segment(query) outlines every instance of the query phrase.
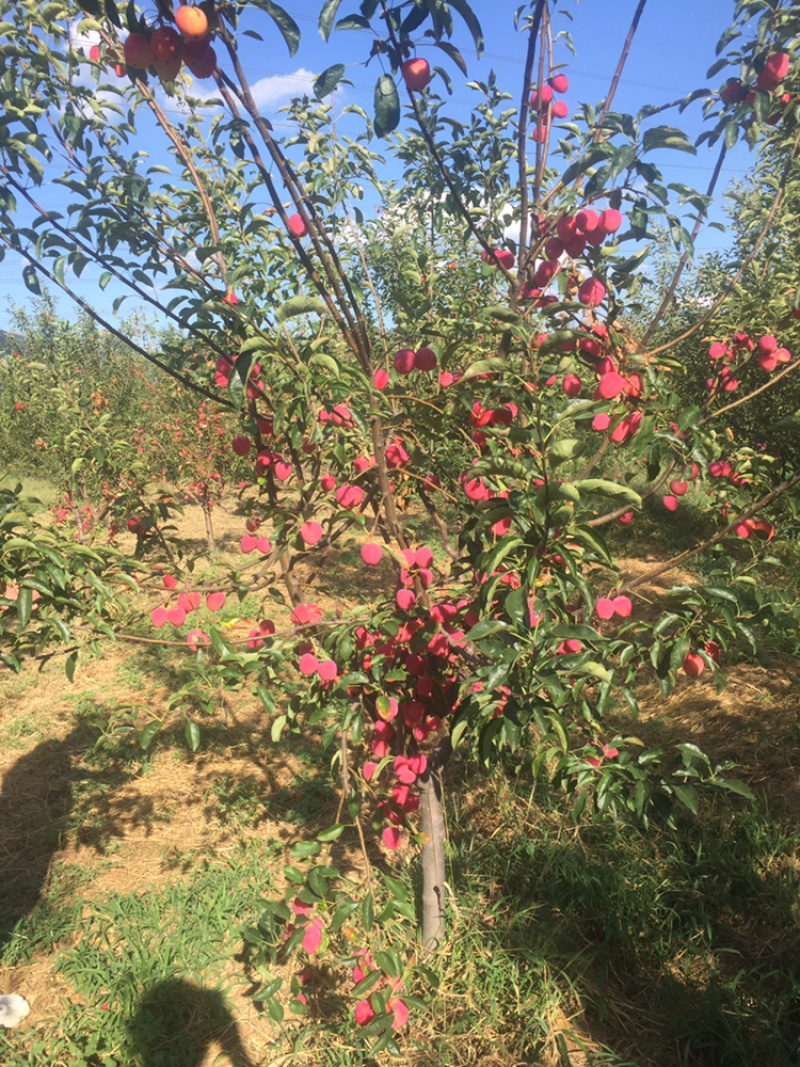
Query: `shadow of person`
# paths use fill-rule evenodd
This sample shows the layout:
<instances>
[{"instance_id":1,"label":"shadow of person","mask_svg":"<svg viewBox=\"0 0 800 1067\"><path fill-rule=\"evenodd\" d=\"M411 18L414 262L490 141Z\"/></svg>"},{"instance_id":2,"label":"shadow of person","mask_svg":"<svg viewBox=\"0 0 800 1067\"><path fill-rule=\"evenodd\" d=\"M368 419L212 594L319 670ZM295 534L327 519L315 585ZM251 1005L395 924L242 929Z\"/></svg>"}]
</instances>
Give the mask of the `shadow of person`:
<instances>
[{"instance_id":1,"label":"shadow of person","mask_svg":"<svg viewBox=\"0 0 800 1067\"><path fill-rule=\"evenodd\" d=\"M146 991L135 1014L128 1024L131 1041L137 1056L135 1063L138 1067L200 1067L212 1045L217 1044L233 1067L256 1067L243 1046L238 1025L219 991L203 988L178 977L159 982Z\"/></svg>"},{"instance_id":2,"label":"shadow of person","mask_svg":"<svg viewBox=\"0 0 800 1067\"><path fill-rule=\"evenodd\" d=\"M124 831L115 797L132 773L125 765L130 753L122 746L113 749L105 743L101 729L80 715L73 728L64 738L43 740L3 772L0 793L0 958L23 918L51 903L47 890L54 858L66 844L66 834L74 829L77 840L103 853L109 839L120 836ZM128 803L124 816L127 823L145 821L151 814L152 802L146 797L136 804Z\"/></svg>"},{"instance_id":3,"label":"shadow of person","mask_svg":"<svg viewBox=\"0 0 800 1067\"><path fill-rule=\"evenodd\" d=\"M3 776L0 800L0 952L11 937L19 920L31 912L37 904L46 884L53 856L60 847L73 801L72 751L75 737L44 741L18 760Z\"/></svg>"}]
</instances>

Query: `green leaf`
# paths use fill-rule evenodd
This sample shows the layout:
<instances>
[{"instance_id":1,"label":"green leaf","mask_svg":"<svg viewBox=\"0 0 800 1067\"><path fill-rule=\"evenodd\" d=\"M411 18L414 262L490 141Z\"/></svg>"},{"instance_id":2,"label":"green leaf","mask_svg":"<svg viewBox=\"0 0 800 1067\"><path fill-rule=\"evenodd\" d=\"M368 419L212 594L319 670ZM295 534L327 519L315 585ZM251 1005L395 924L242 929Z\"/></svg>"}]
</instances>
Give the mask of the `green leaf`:
<instances>
[{"instance_id":1,"label":"green leaf","mask_svg":"<svg viewBox=\"0 0 800 1067\"><path fill-rule=\"evenodd\" d=\"M459 380L459 384L481 374L498 373L507 368L507 361L497 357L491 357L491 358L479 360L469 365Z\"/></svg>"},{"instance_id":2,"label":"green leaf","mask_svg":"<svg viewBox=\"0 0 800 1067\"><path fill-rule=\"evenodd\" d=\"M601 664L595 661L589 661L582 664L579 669L602 682L611 683L613 679L612 673Z\"/></svg>"},{"instance_id":3,"label":"green leaf","mask_svg":"<svg viewBox=\"0 0 800 1067\"><path fill-rule=\"evenodd\" d=\"M41 295L41 289L37 273L35 269L32 265L28 264L23 268L22 275L25 286L28 290L36 295Z\"/></svg>"},{"instance_id":4,"label":"green leaf","mask_svg":"<svg viewBox=\"0 0 800 1067\"><path fill-rule=\"evenodd\" d=\"M340 82L345 72L345 65L340 62L327 68L314 82L314 93L317 99L321 100L332 92Z\"/></svg>"},{"instance_id":5,"label":"green leaf","mask_svg":"<svg viewBox=\"0 0 800 1067\"><path fill-rule=\"evenodd\" d=\"M355 30L370 30L370 25L369 20L362 16L356 15L351 15L343 18L338 21L335 27L336 31Z\"/></svg>"},{"instance_id":6,"label":"green leaf","mask_svg":"<svg viewBox=\"0 0 800 1067\"><path fill-rule=\"evenodd\" d=\"M327 309L322 302L312 297L302 296L297 296L289 299L275 312L275 321L280 324L291 318L306 314L324 315Z\"/></svg>"},{"instance_id":7,"label":"green leaf","mask_svg":"<svg viewBox=\"0 0 800 1067\"><path fill-rule=\"evenodd\" d=\"M464 20L473 38L478 60L482 55L484 47L484 36L480 23L466 0L450 0L450 5Z\"/></svg>"},{"instance_id":8,"label":"green leaf","mask_svg":"<svg viewBox=\"0 0 800 1067\"><path fill-rule=\"evenodd\" d=\"M272 0L261 0L261 4L272 18L280 31L287 45L291 57L297 52L300 40L300 30L290 15L279 5Z\"/></svg>"},{"instance_id":9,"label":"green leaf","mask_svg":"<svg viewBox=\"0 0 800 1067\"><path fill-rule=\"evenodd\" d=\"M140 746L143 750L147 750L155 737L159 732L162 724L158 721L153 721L143 728L139 734L138 739Z\"/></svg>"},{"instance_id":10,"label":"green leaf","mask_svg":"<svg viewBox=\"0 0 800 1067\"><path fill-rule=\"evenodd\" d=\"M462 74L466 77L468 73L465 61L459 50L449 42L439 41L436 46L447 54L458 67Z\"/></svg>"},{"instance_id":11,"label":"green leaf","mask_svg":"<svg viewBox=\"0 0 800 1067\"><path fill-rule=\"evenodd\" d=\"M755 800L755 796L747 785L739 780L735 779L720 779L715 780L714 784L729 791L733 792L750 800Z\"/></svg>"},{"instance_id":12,"label":"green leaf","mask_svg":"<svg viewBox=\"0 0 800 1067\"><path fill-rule=\"evenodd\" d=\"M578 439L566 438L557 442L548 449L547 454L548 463L555 465L573 458L581 454L584 448L584 442Z\"/></svg>"},{"instance_id":13,"label":"green leaf","mask_svg":"<svg viewBox=\"0 0 800 1067\"><path fill-rule=\"evenodd\" d=\"M319 15L318 26L320 34L325 41L328 41L341 0L326 0Z\"/></svg>"},{"instance_id":14,"label":"green leaf","mask_svg":"<svg viewBox=\"0 0 800 1067\"><path fill-rule=\"evenodd\" d=\"M187 720L185 727L185 736L187 744L192 752L197 752L201 743L201 731L199 726L191 720Z\"/></svg>"},{"instance_id":15,"label":"green leaf","mask_svg":"<svg viewBox=\"0 0 800 1067\"><path fill-rule=\"evenodd\" d=\"M294 859L304 859L318 854L321 850L321 845L316 841L301 841L294 845L290 851L290 856Z\"/></svg>"},{"instance_id":16,"label":"green leaf","mask_svg":"<svg viewBox=\"0 0 800 1067\"><path fill-rule=\"evenodd\" d=\"M642 503L641 496L629 487L620 483L598 478L580 479L573 483L580 492L595 493L620 500L639 508Z\"/></svg>"},{"instance_id":17,"label":"green leaf","mask_svg":"<svg viewBox=\"0 0 800 1067\"><path fill-rule=\"evenodd\" d=\"M678 798L693 814L697 815L699 811L699 807L697 795L695 789L691 785L685 784L676 784L671 786L675 794Z\"/></svg>"},{"instance_id":18,"label":"green leaf","mask_svg":"<svg viewBox=\"0 0 800 1067\"><path fill-rule=\"evenodd\" d=\"M18 591L18 595L16 603L16 610L19 623L19 631L23 630L30 621L32 610L32 589L22 586Z\"/></svg>"},{"instance_id":19,"label":"green leaf","mask_svg":"<svg viewBox=\"0 0 800 1067\"><path fill-rule=\"evenodd\" d=\"M68 681L73 682L75 670L78 656L77 650L70 653L67 657L65 663L65 671Z\"/></svg>"},{"instance_id":20,"label":"green leaf","mask_svg":"<svg viewBox=\"0 0 800 1067\"><path fill-rule=\"evenodd\" d=\"M339 838L346 828L344 824L337 824L316 835L319 842L327 843L333 841Z\"/></svg>"},{"instance_id":21,"label":"green leaf","mask_svg":"<svg viewBox=\"0 0 800 1067\"><path fill-rule=\"evenodd\" d=\"M375 87L374 98L374 127L376 135L382 138L386 136L398 126L400 119L400 102L396 84L391 76L384 74L379 77Z\"/></svg>"},{"instance_id":22,"label":"green leaf","mask_svg":"<svg viewBox=\"0 0 800 1067\"><path fill-rule=\"evenodd\" d=\"M739 127L737 121L730 121L725 125L724 134L724 141L725 147L729 150L733 148L737 142L739 134Z\"/></svg>"},{"instance_id":23,"label":"green leaf","mask_svg":"<svg viewBox=\"0 0 800 1067\"><path fill-rule=\"evenodd\" d=\"M316 364L330 371L334 378L338 380L340 377L340 370L339 365L333 357L325 353L316 353L309 359L309 365Z\"/></svg>"},{"instance_id":24,"label":"green leaf","mask_svg":"<svg viewBox=\"0 0 800 1067\"><path fill-rule=\"evenodd\" d=\"M645 131L642 140L644 153L658 149L673 149L683 151L693 155L697 155L697 150L682 131L670 126L657 126Z\"/></svg>"}]
</instances>

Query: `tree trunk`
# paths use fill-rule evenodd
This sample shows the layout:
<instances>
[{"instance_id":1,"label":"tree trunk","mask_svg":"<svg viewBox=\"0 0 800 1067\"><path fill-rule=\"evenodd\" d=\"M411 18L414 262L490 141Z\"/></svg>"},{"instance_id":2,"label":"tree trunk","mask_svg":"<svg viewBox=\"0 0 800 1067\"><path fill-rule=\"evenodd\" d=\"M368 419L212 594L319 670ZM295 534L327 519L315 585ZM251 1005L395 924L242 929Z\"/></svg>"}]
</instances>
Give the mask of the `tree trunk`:
<instances>
[{"instance_id":1,"label":"tree trunk","mask_svg":"<svg viewBox=\"0 0 800 1067\"><path fill-rule=\"evenodd\" d=\"M422 938L424 949L434 951L443 946L445 933L445 827L441 773L452 751L449 736L439 744L431 755L426 771L420 778L420 802L421 828L423 836L422 857Z\"/></svg>"},{"instance_id":2,"label":"tree trunk","mask_svg":"<svg viewBox=\"0 0 800 1067\"><path fill-rule=\"evenodd\" d=\"M211 555L215 555L215 543L213 527L211 515L211 505L207 502L201 503L205 526L208 549Z\"/></svg>"}]
</instances>

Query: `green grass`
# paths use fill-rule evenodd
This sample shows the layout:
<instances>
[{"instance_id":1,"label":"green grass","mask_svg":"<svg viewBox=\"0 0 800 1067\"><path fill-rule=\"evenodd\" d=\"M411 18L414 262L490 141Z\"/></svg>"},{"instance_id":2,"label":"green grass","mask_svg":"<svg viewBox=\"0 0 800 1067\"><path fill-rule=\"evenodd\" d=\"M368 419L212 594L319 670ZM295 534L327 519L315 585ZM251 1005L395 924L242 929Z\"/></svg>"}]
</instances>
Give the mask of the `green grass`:
<instances>
[{"instance_id":1,"label":"green grass","mask_svg":"<svg viewBox=\"0 0 800 1067\"><path fill-rule=\"evenodd\" d=\"M62 939L54 958L54 970L67 980L72 991L59 1019L39 1022L16 1037L0 1035L0 1058L6 1067L68 1063L77 1067L129 1067L133 1066L195 1067L211 1040L231 1038L234 1029L225 994L233 982L246 983L234 958L241 945L239 926L251 917L259 895L269 889L275 847L253 843L232 851L225 860L195 857L192 867L160 887L143 886L140 892L129 894L112 893L100 900L76 897L70 924L61 928Z\"/></svg>"},{"instance_id":2,"label":"green grass","mask_svg":"<svg viewBox=\"0 0 800 1067\"><path fill-rule=\"evenodd\" d=\"M27 514L34 515L50 509L55 505L57 497L57 487L52 481L27 474L17 476L13 471L0 474L0 488L15 489L20 482L23 486L20 495L20 505Z\"/></svg>"}]
</instances>

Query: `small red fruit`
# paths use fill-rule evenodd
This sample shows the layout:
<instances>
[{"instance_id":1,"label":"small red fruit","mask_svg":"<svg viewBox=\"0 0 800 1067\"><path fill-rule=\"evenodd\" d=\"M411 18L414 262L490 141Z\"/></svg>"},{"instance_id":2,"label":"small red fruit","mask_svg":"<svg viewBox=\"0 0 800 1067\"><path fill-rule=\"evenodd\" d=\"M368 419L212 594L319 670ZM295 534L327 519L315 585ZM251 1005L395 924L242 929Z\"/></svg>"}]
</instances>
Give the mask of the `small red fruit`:
<instances>
[{"instance_id":1,"label":"small red fruit","mask_svg":"<svg viewBox=\"0 0 800 1067\"><path fill-rule=\"evenodd\" d=\"M606 296L606 287L598 278L590 277L583 282L578 290L578 301L586 306L593 307L602 303Z\"/></svg>"},{"instance_id":2,"label":"small red fruit","mask_svg":"<svg viewBox=\"0 0 800 1067\"><path fill-rule=\"evenodd\" d=\"M580 378L575 375L566 375L562 382L562 387L565 394L571 398L577 397L580 393L582 385Z\"/></svg>"},{"instance_id":3,"label":"small red fruit","mask_svg":"<svg viewBox=\"0 0 800 1067\"><path fill-rule=\"evenodd\" d=\"M91 45L89 56L91 60L96 61L100 61L100 49L99 45Z\"/></svg>"},{"instance_id":4,"label":"small red fruit","mask_svg":"<svg viewBox=\"0 0 800 1067\"><path fill-rule=\"evenodd\" d=\"M307 232L307 228L303 219L300 214L296 213L289 216L288 223L288 228L293 235L299 238L305 236Z\"/></svg>"},{"instance_id":5,"label":"small red fruit","mask_svg":"<svg viewBox=\"0 0 800 1067\"><path fill-rule=\"evenodd\" d=\"M151 66L154 61L154 53L150 40L142 33L130 33L124 43L124 54L125 62L132 68L143 70Z\"/></svg>"},{"instance_id":6,"label":"small red fruit","mask_svg":"<svg viewBox=\"0 0 800 1067\"><path fill-rule=\"evenodd\" d=\"M154 32L150 40L152 51L156 60L165 61L180 55L183 45L180 35L170 27L162 26Z\"/></svg>"},{"instance_id":7,"label":"small red fruit","mask_svg":"<svg viewBox=\"0 0 800 1067\"><path fill-rule=\"evenodd\" d=\"M724 105L738 104L744 99L746 92L740 80L735 79L728 82L723 88L720 93L720 97Z\"/></svg>"},{"instance_id":8,"label":"small red fruit","mask_svg":"<svg viewBox=\"0 0 800 1067\"><path fill-rule=\"evenodd\" d=\"M182 60L183 39L172 27L161 26L153 35L150 41L153 53L155 69L159 77L165 81L173 81L179 73Z\"/></svg>"},{"instance_id":9,"label":"small red fruit","mask_svg":"<svg viewBox=\"0 0 800 1067\"><path fill-rule=\"evenodd\" d=\"M773 89L777 87L789 71L790 67L790 56L783 51L769 56L762 71L758 76L756 84L758 88Z\"/></svg>"},{"instance_id":10,"label":"small red fruit","mask_svg":"<svg viewBox=\"0 0 800 1067\"><path fill-rule=\"evenodd\" d=\"M514 254L509 249L494 249L490 254L485 250L481 254L482 261L501 266L508 270L514 266L515 260Z\"/></svg>"},{"instance_id":11,"label":"small red fruit","mask_svg":"<svg viewBox=\"0 0 800 1067\"><path fill-rule=\"evenodd\" d=\"M617 209L607 209L601 213L599 221L600 227L608 234L613 233L620 229L623 219L622 215Z\"/></svg>"},{"instance_id":12,"label":"small red fruit","mask_svg":"<svg viewBox=\"0 0 800 1067\"><path fill-rule=\"evenodd\" d=\"M414 58L408 60L402 64L401 73L408 90L419 92L424 90L430 82L430 67L427 61L421 58Z\"/></svg>"},{"instance_id":13,"label":"small red fruit","mask_svg":"<svg viewBox=\"0 0 800 1067\"><path fill-rule=\"evenodd\" d=\"M599 216L593 209L581 209L575 217L578 231L588 235L594 232L597 228L599 224Z\"/></svg>"},{"instance_id":14,"label":"small red fruit","mask_svg":"<svg viewBox=\"0 0 800 1067\"><path fill-rule=\"evenodd\" d=\"M416 355L413 350L407 348L396 351L394 358L394 367L398 374L409 374L414 368Z\"/></svg>"},{"instance_id":15,"label":"small red fruit","mask_svg":"<svg viewBox=\"0 0 800 1067\"><path fill-rule=\"evenodd\" d=\"M206 37L208 33L208 19L202 8L188 4L178 7L175 13L175 22L179 31L184 38L191 41L200 40Z\"/></svg>"},{"instance_id":16,"label":"small red fruit","mask_svg":"<svg viewBox=\"0 0 800 1067\"><path fill-rule=\"evenodd\" d=\"M435 369L437 365L437 357L435 352L431 348L426 346L418 350L416 354L414 363L415 369L425 372L429 372Z\"/></svg>"},{"instance_id":17,"label":"small red fruit","mask_svg":"<svg viewBox=\"0 0 800 1067\"><path fill-rule=\"evenodd\" d=\"M706 665L704 660L700 653L694 652L688 652L684 661L683 668L684 672L690 677L698 677L704 672Z\"/></svg>"},{"instance_id":18,"label":"small red fruit","mask_svg":"<svg viewBox=\"0 0 800 1067\"><path fill-rule=\"evenodd\" d=\"M567 92L569 88L569 81L566 75L562 73L554 75L550 80L550 84L555 92L559 94L562 94Z\"/></svg>"},{"instance_id":19,"label":"small red fruit","mask_svg":"<svg viewBox=\"0 0 800 1067\"><path fill-rule=\"evenodd\" d=\"M202 79L212 76L217 66L217 58L214 49L207 40L186 42L182 55L183 60L194 77Z\"/></svg>"}]
</instances>

